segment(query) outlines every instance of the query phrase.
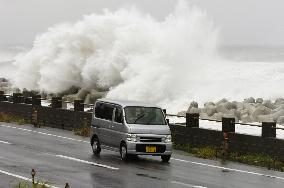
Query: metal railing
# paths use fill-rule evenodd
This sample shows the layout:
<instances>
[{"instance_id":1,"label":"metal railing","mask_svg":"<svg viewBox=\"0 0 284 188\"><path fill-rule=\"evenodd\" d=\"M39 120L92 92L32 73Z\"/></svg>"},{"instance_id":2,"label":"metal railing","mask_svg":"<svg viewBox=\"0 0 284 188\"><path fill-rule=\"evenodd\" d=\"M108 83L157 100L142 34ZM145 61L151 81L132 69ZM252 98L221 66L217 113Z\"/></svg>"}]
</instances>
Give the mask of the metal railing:
<instances>
[{"instance_id":1,"label":"metal railing","mask_svg":"<svg viewBox=\"0 0 284 188\"><path fill-rule=\"evenodd\" d=\"M255 127L263 128L263 123L258 125L259 124L248 123L238 122L234 122L234 125L244 125L248 126ZM211 119L198 117L199 120L209 121L220 122L218 123L223 123L223 121L221 120ZM166 117L172 117L185 118L187 121L186 116L182 115L168 114L167 114L166 113ZM275 123L275 126L271 126L270 129L280 130L284 130L284 128L280 127L277 127L275 122L268 122L269 123ZM181 125L186 125L187 123L188 122L183 122L181 123L174 123L172 124ZM263 122L266 123L267 123L267 122Z\"/></svg>"}]
</instances>

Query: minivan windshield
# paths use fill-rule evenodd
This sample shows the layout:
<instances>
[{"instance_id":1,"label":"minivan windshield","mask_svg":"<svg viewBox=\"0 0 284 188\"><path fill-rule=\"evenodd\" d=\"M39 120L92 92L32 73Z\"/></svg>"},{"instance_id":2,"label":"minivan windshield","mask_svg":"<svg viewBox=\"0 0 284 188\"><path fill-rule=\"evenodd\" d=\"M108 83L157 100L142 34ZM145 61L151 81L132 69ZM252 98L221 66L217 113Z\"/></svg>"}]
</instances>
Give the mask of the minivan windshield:
<instances>
[{"instance_id":1,"label":"minivan windshield","mask_svg":"<svg viewBox=\"0 0 284 188\"><path fill-rule=\"evenodd\" d=\"M126 121L129 124L133 124L160 125L166 125L166 124L162 110L160 108L152 107L145 107L133 106L129 106L124 108Z\"/></svg>"}]
</instances>

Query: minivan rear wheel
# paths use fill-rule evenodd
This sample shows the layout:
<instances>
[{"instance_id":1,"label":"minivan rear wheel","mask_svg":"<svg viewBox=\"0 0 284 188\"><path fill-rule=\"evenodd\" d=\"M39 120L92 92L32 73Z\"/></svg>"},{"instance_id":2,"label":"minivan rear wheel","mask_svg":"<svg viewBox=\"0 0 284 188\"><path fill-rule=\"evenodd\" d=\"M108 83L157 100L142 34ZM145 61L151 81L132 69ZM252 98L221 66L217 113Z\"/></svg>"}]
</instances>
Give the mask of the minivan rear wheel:
<instances>
[{"instance_id":1,"label":"minivan rear wheel","mask_svg":"<svg viewBox=\"0 0 284 188\"><path fill-rule=\"evenodd\" d=\"M125 143L122 143L120 149L120 156L122 160L126 161L128 159L129 155L127 153L127 147Z\"/></svg>"},{"instance_id":2,"label":"minivan rear wheel","mask_svg":"<svg viewBox=\"0 0 284 188\"><path fill-rule=\"evenodd\" d=\"M92 139L92 143L91 144L94 155L99 155L101 151L101 148L99 140L97 137L95 137Z\"/></svg>"},{"instance_id":3,"label":"minivan rear wheel","mask_svg":"<svg viewBox=\"0 0 284 188\"><path fill-rule=\"evenodd\" d=\"M161 158L163 162L169 162L169 161L171 157L171 155L162 155Z\"/></svg>"}]
</instances>

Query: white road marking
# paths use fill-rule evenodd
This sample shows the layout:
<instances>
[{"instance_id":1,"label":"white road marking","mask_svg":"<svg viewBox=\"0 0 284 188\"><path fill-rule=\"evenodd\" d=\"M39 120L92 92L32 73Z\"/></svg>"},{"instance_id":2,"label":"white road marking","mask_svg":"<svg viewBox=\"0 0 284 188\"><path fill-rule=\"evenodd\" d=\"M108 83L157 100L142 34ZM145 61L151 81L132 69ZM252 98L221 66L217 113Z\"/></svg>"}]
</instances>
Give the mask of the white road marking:
<instances>
[{"instance_id":1,"label":"white road marking","mask_svg":"<svg viewBox=\"0 0 284 188\"><path fill-rule=\"evenodd\" d=\"M30 179L26 177L11 173L6 171L0 170L0 173L10 176L20 179L25 181L32 182L32 179ZM48 184L44 184L47 186L51 188L59 188Z\"/></svg>"},{"instance_id":2,"label":"white road marking","mask_svg":"<svg viewBox=\"0 0 284 188\"><path fill-rule=\"evenodd\" d=\"M5 144L6 144L10 145L11 143L4 141L0 140L0 143Z\"/></svg>"},{"instance_id":3,"label":"white road marking","mask_svg":"<svg viewBox=\"0 0 284 188\"><path fill-rule=\"evenodd\" d=\"M87 141L78 139L71 138L69 137L61 136L57 135L44 132L31 130L23 128L16 127L7 125L0 125L0 126L8 128L16 129L28 132L31 132L41 134L43 135L55 137L69 140L81 142L90 144L89 143L91 142Z\"/></svg>"},{"instance_id":4,"label":"white road marking","mask_svg":"<svg viewBox=\"0 0 284 188\"><path fill-rule=\"evenodd\" d=\"M267 174L263 174L255 172L248 171L236 169L230 168L214 165L212 165L204 163L197 162L185 160L175 158L171 158L172 160L188 163L204 166L225 170L237 172L249 174L260 176L262 176L272 178L283 180L284 180L284 177L281 177Z\"/></svg>"},{"instance_id":5,"label":"white road marking","mask_svg":"<svg viewBox=\"0 0 284 188\"><path fill-rule=\"evenodd\" d=\"M207 187L196 185L189 184L176 181L171 181L171 183L184 186L186 187L195 188L207 188Z\"/></svg>"},{"instance_id":6,"label":"white road marking","mask_svg":"<svg viewBox=\"0 0 284 188\"><path fill-rule=\"evenodd\" d=\"M88 164L96 166L105 168L115 170L119 170L119 168L114 167L102 164L92 162L79 159L72 157L70 157L62 155L53 155L60 158L61 158L70 160L86 164Z\"/></svg>"},{"instance_id":7,"label":"white road marking","mask_svg":"<svg viewBox=\"0 0 284 188\"><path fill-rule=\"evenodd\" d=\"M55 137L69 140L76 141L84 143L88 143L89 145L89 142L87 141L76 139L71 138L57 135L52 134L39 131L35 131L23 128L16 127L7 125L0 125L0 126L8 128L16 129L28 132L31 132L41 134L43 135ZM110 169L114 170L118 170L119 168L114 167L102 164L92 162L88 161L86 161L72 157L64 156L65 155L60 155L48 154L54 156L71 160L87 164L90 164L96 166Z\"/></svg>"}]
</instances>

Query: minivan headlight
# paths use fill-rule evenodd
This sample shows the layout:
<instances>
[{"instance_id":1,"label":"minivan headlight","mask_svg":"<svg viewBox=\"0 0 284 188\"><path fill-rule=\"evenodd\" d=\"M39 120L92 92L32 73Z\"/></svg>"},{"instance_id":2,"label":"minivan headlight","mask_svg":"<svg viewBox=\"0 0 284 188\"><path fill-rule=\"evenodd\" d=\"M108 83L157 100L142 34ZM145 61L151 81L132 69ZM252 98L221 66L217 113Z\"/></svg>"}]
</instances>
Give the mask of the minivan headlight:
<instances>
[{"instance_id":1,"label":"minivan headlight","mask_svg":"<svg viewBox=\"0 0 284 188\"><path fill-rule=\"evenodd\" d=\"M172 135L166 135L165 138L164 142L165 141L167 143L172 141L171 136Z\"/></svg>"},{"instance_id":2,"label":"minivan headlight","mask_svg":"<svg viewBox=\"0 0 284 188\"><path fill-rule=\"evenodd\" d=\"M135 134L127 134L127 141L137 142L137 135Z\"/></svg>"}]
</instances>

